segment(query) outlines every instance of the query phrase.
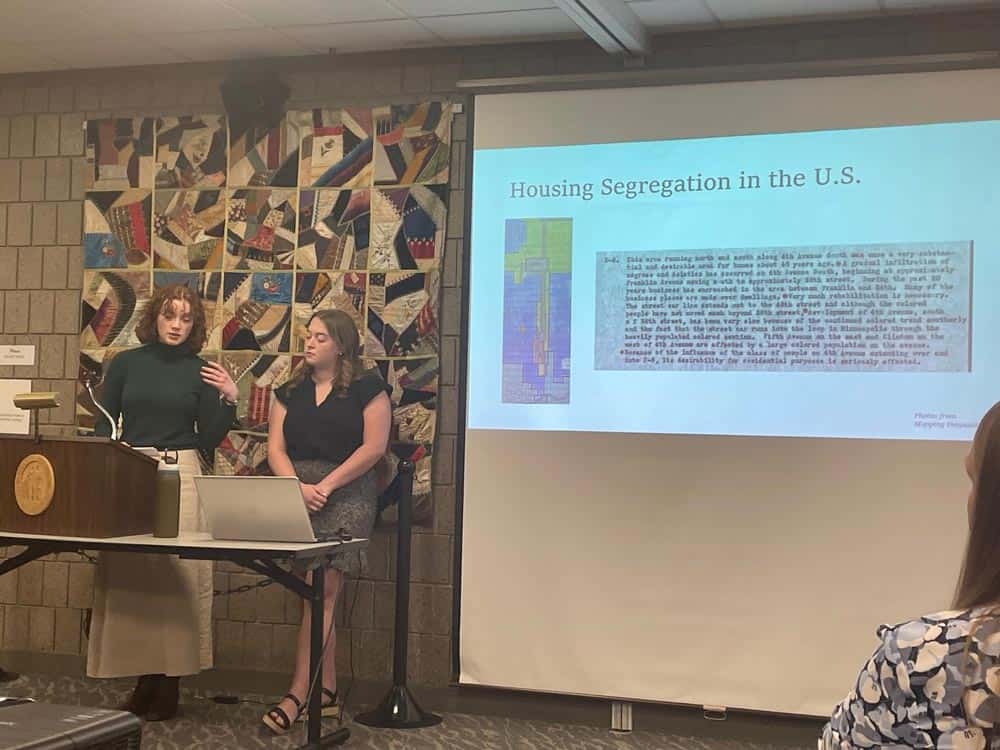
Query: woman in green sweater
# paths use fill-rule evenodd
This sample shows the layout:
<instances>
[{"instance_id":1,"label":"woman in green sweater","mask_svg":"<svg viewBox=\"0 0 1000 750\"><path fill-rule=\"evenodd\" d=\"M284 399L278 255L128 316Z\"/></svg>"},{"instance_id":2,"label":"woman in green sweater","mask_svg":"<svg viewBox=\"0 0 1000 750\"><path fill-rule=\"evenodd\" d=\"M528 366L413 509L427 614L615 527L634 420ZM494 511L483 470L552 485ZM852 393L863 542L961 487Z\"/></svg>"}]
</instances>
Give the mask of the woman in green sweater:
<instances>
[{"instance_id":1,"label":"woman in green sweater","mask_svg":"<svg viewBox=\"0 0 1000 750\"><path fill-rule=\"evenodd\" d=\"M204 531L204 521L191 477L200 473L198 449L215 449L234 423L237 387L223 366L203 360L198 355L206 340L206 320L199 298L188 286L176 285L157 290L142 315L135 333L145 345L116 355L106 371L101 401L115 422L121 417L121 439L133 447L149 447L177 456L181 479L180 533ZM175 556L120 553L103 553L95 577L95 596L89 641L87 673L94 677L139 676L137 687L123 708L151 720L165 720L177 714L180 676L195 674L212 666L212 568L210 562L182 560ZM110 436L110 425L99 419L95 434Z\"/></svg>"}]
</instances>

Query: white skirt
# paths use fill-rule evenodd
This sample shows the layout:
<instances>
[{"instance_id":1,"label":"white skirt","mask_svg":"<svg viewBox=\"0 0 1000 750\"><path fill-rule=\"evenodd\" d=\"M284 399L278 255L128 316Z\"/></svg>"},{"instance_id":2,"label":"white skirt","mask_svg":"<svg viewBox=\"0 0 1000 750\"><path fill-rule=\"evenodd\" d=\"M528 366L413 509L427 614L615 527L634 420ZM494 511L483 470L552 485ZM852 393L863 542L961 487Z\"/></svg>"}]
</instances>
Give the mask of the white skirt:
<instances>
[{"instance_id":1,"label":"white skirt","mask_svg":"<svg viewBox=\"0 0 1000 750\"><path fill-rule=\"evenodd\" d=\"M213 666L212 630L213 570L211 561L182 560L175 555L163 555L115 552L101 554L96 570L93 608L89 636L87 674L92 677L107 678L157 674L172 676L192 675ZM192 477L201 473L197 450L179 451L180 482L180 531L204 531L206 526Z\"/></svg>"}]
</instances>

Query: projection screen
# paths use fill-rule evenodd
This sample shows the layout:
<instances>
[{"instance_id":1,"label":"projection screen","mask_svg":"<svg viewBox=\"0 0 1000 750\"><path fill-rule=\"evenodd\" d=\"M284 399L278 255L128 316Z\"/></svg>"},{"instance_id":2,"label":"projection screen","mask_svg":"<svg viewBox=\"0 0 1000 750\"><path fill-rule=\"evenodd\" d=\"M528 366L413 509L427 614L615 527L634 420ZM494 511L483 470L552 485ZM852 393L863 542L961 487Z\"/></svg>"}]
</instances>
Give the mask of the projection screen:
<instances>
[{"instance_id":1,"label":"projection screen","mask_svg":"<svg viewBox=\"0 0 1000 750\"><path fill-rule=\"evenodd\" d=\"M875 641L876 626L948 607L964 544L966 481L961 463L977 419L1000 396L999 193L1000 72L956 72L477 96L475 103L459 642L461 683L535 691L821 715L845 696Z\"/></svg>"}]
</instances>

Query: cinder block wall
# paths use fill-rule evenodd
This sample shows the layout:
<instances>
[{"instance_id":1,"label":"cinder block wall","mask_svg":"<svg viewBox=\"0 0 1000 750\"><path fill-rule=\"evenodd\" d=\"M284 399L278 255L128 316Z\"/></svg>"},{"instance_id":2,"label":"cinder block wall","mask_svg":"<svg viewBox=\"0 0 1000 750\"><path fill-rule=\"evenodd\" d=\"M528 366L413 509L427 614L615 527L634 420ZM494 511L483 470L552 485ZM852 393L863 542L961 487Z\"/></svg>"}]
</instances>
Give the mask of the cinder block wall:
<instances>
[{"instance_id":1,"label":"cinder block wall","mask_svg":"<svg viewBox=\"0 0 1000 750\"><path fill-rule=\"evenodd\" d=\"M34 390L57 390L64 406L42 415L46 434L72 433L82 274L83 122L90 118L222 113L219 85L229 68L216 64L102 70L0 77L0 343L35 344L38 355L34 367L0 367L0 377L31 378ZM410 624L410 672L413 682L443 686L450 679L454 529L459 395L457 385L465 215L465 114L454 119L450 208L441 300L442 350L434 481L434 525L417 531L414 540ZM587 42L562 42L274 61L268 67L280 73L293 88L289 108L362 106L436 98L465 101L455 82L468 78L610 71L622 68ZM717 66L747 70L760 65L995 49L1000 13L988 12L693 33L661 38L647 66L667 70L704 69L708 79L728 75L709 71ZM0 666L5 652L56 653L80 657L87 650L81 627L92 596L93 564L75 555L63 554L33 563L0 579ZM275 673L290 670L299 602L277 585L215 600L216 665ZM395 555L394 536L382 532L372 541L368 578L347 584L345 602L356 602L350 624L342 616L337 651L339 668L365 678L382 679L390 675ZM261 580L231 565L216 566L216 589L227 589Z\"/></svg>"}]
</instances>

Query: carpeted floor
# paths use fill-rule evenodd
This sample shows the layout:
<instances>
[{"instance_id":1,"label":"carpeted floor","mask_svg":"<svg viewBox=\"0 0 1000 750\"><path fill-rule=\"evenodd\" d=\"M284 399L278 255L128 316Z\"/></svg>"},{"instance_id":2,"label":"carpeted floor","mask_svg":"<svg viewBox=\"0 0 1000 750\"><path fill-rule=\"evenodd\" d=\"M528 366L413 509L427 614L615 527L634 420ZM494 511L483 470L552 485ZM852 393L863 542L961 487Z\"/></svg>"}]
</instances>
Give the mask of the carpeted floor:
<instances>
[{"instance_id":1,"label":"carpeted floor","mask_svg":"<svg viewBox=\"0 0 1000 750\"><path fill-rule=\"evenodd\" d=\"M724 736L710 736L710 725L705 726L707 736L697 737L659 732L639 731L618 735L599 727L456 713L449 713L440 725L431 728L405 731L376 730L348 721L352 737L342 747L369 750L611 750L638 749L667 750L812 750L814 742L784 739L771 744ZM237 705L218 704L202 691L185 690L182 694L182 710L177 718L168 722L146 724L143 731L142 750L232 750L236 748L293 748L305 743L305 724L301 723L287 735L278 738L260 724L260 717L267 708L264 697L247 696ZM36 700L56 704L110 707L125 699L133 683L129 680L90 680L82 678L34 675L0 686L0 695L32 697ZM336 728L336 722L326 722L326 732Z\"/></svg>"}]
</instances>

